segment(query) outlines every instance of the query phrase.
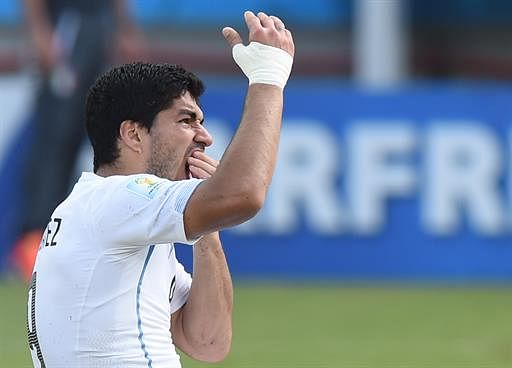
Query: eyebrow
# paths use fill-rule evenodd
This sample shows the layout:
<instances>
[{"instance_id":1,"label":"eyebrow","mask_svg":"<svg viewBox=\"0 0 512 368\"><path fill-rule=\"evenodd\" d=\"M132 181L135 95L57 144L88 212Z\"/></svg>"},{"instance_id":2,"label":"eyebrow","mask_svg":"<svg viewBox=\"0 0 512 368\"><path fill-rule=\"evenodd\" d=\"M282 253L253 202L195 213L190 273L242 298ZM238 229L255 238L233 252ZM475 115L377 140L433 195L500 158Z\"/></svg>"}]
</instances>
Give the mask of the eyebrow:
<instances>
[{"instance_id":1,"label":"eyebrow","mask_svg":"<svg viewBox=\"0 0 512 368\"><path fill-rule=\"evenodd\" d=\"M192 119L196 119L197 117L197 113L194 111L189 109L183 108L178 111L178 114L184 114L189 115ZM205 118L201 119L200 124L202 124L204 123L204 119Z\"/></svg>"}]
</instances>

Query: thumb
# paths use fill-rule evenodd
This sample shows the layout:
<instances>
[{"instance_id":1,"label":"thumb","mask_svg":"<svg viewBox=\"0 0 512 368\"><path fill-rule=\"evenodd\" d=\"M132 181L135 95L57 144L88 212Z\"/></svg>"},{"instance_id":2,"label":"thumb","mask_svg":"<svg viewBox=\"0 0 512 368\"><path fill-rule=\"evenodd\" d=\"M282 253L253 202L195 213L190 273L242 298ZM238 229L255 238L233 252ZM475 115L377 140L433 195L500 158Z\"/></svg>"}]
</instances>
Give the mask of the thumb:
<instances>
[{"instance_id":1,"label":"thumb","mask_svg":"<svg viewBox=\"0 0 512 368\"><path fill-rule=\"evenodd\" d=\"M237 44L242 43L242 40L240 36L237 31L230 27L225 27L222 29L222 33L225 38L231 47L235 46Z\"/></svg>"}]
</instances>

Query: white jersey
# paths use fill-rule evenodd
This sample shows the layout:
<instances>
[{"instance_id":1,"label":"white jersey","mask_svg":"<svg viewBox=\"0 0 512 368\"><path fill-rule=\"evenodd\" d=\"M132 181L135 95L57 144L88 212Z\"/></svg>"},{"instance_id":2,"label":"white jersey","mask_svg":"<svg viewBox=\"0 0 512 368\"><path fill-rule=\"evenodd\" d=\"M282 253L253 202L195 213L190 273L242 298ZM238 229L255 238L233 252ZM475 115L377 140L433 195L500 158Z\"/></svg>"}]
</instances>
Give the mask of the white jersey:
<instances>
[{"instance_id":1,"label":"white jersey","mask_svg":"<svg viewBox=\"0 0 512 368\"><path fill-rule=\"evenodd\" d=\"M174 182L151 175L112 176L104 178L91 173L83 173L68 198L57 207L46 230L38 253L28 299L28 332L32 358L35 367L57 368L128 367L176 368L181 366L170 334L170 316L186 302L191 283L191 277L176 259L173 242L189 243L184 232L183 211L190 196L201 180L195 179Z\"/></svg>"}]
</instances>

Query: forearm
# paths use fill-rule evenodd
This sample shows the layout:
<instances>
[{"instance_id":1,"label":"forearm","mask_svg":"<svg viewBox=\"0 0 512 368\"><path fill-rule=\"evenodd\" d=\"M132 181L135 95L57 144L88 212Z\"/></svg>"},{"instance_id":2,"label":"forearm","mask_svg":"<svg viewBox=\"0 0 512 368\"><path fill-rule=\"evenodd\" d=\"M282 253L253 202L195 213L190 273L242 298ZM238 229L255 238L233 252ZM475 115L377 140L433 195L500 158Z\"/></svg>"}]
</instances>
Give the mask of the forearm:
<instances>
[{"instance_id":1,"label":"forearm","mask_svg":"<svg viewBox=\"0 0 512 368\"><path fill-rule=\"evenodd\" d=\"M294 46L291 33L285 29L284 24L279 18L261 13L257 17L251 12L245 12L244 16L249 30L249 46L243 46L241 36L233 29L227 26L223 30L223 35L232 47L233 57L248 78L250 84L245 101L244 112L238 129L214 174L200 185L188 201L184 214L185 233L189 239L208 233L245 222L254 216L262 207L269 186L276 162L281 123L283 103L283 90L291 70L294 52Z\"/></svg>"},{"instance_id":2,"label":"forearm","mask_svg":"<svg viewBox=\"0 0 512 368\"><path fill-rule=\"evenodd\" d=\"M192 284L187 302L181 311L181 328L182 338L177 344L183 351L196 359L207 361L219 361L225 358L230 349L232 332L232 321L233 291L231 279L227 264L218 233L214 233L205 236L194 245L193 268L193 279Z\"/></svg>"},{"instance_id":3,"label":"forearm","mask_svg":"<svg viewBox=\"0 0 512 368\"><path fill-rule=\"evenodd\" d=\"M263 204L266 193L270 184L276 161L281 124L283 101L283 90L276 86L265 84L253 84L248 88L243 115L238 130L220 162L216 172L196 190L198 201L190 201L188 207L201 217L195 224L187 218L187 235L191 238L196 237L205 232L209 232L236 225L253 217ZM210 227L196 229L194 225L200 225L208 223Z\"/></svg>"},{"instance_id":4,"label":"forearm","mask_svg":"<svg viewBox=\"0 0 512 368\"><path fill-rule=\"evenodd\" d=\"M278 87L266 84L252 84L248 89L242 118L238 129L232 141L221 160L216 172L212 177L212 181L221 188L223 194L241 192L256 192L262 202L270 184L276 161L280 133L283 102L283 91Z\"/></svg>"},{"instance_id":5,"label":"forearm","mask_svg":"<svg viewBox=\"0 0 512 368\"><path fill-rule=\"evenodd\" d=\"M45 37L50 38L53 32L53 28L50 22L48 14L43 1L39 0L24 0L25 18L31 36L35 41L37 45L38 39Z\"/></svg>"}]
</instances>

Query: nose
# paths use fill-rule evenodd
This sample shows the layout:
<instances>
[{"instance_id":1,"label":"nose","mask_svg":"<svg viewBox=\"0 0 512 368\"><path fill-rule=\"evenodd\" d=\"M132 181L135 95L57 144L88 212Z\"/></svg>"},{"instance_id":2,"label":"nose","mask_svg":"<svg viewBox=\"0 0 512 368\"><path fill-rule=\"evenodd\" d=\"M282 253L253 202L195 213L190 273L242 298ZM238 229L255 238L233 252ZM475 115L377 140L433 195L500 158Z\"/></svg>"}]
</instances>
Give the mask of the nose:
<instances>
[{"instance_id":1,"label":"nose","mask_svg":"<svg viewBox=\"0 0 512 368\"><path fill-rule=\"evenodd\" d=\"M213 139L212 137L208 131L203 125L199 124L194 139L195 142L203 144L206 148L207 147L213 144Z\"/></svg>"}]
</instances>

